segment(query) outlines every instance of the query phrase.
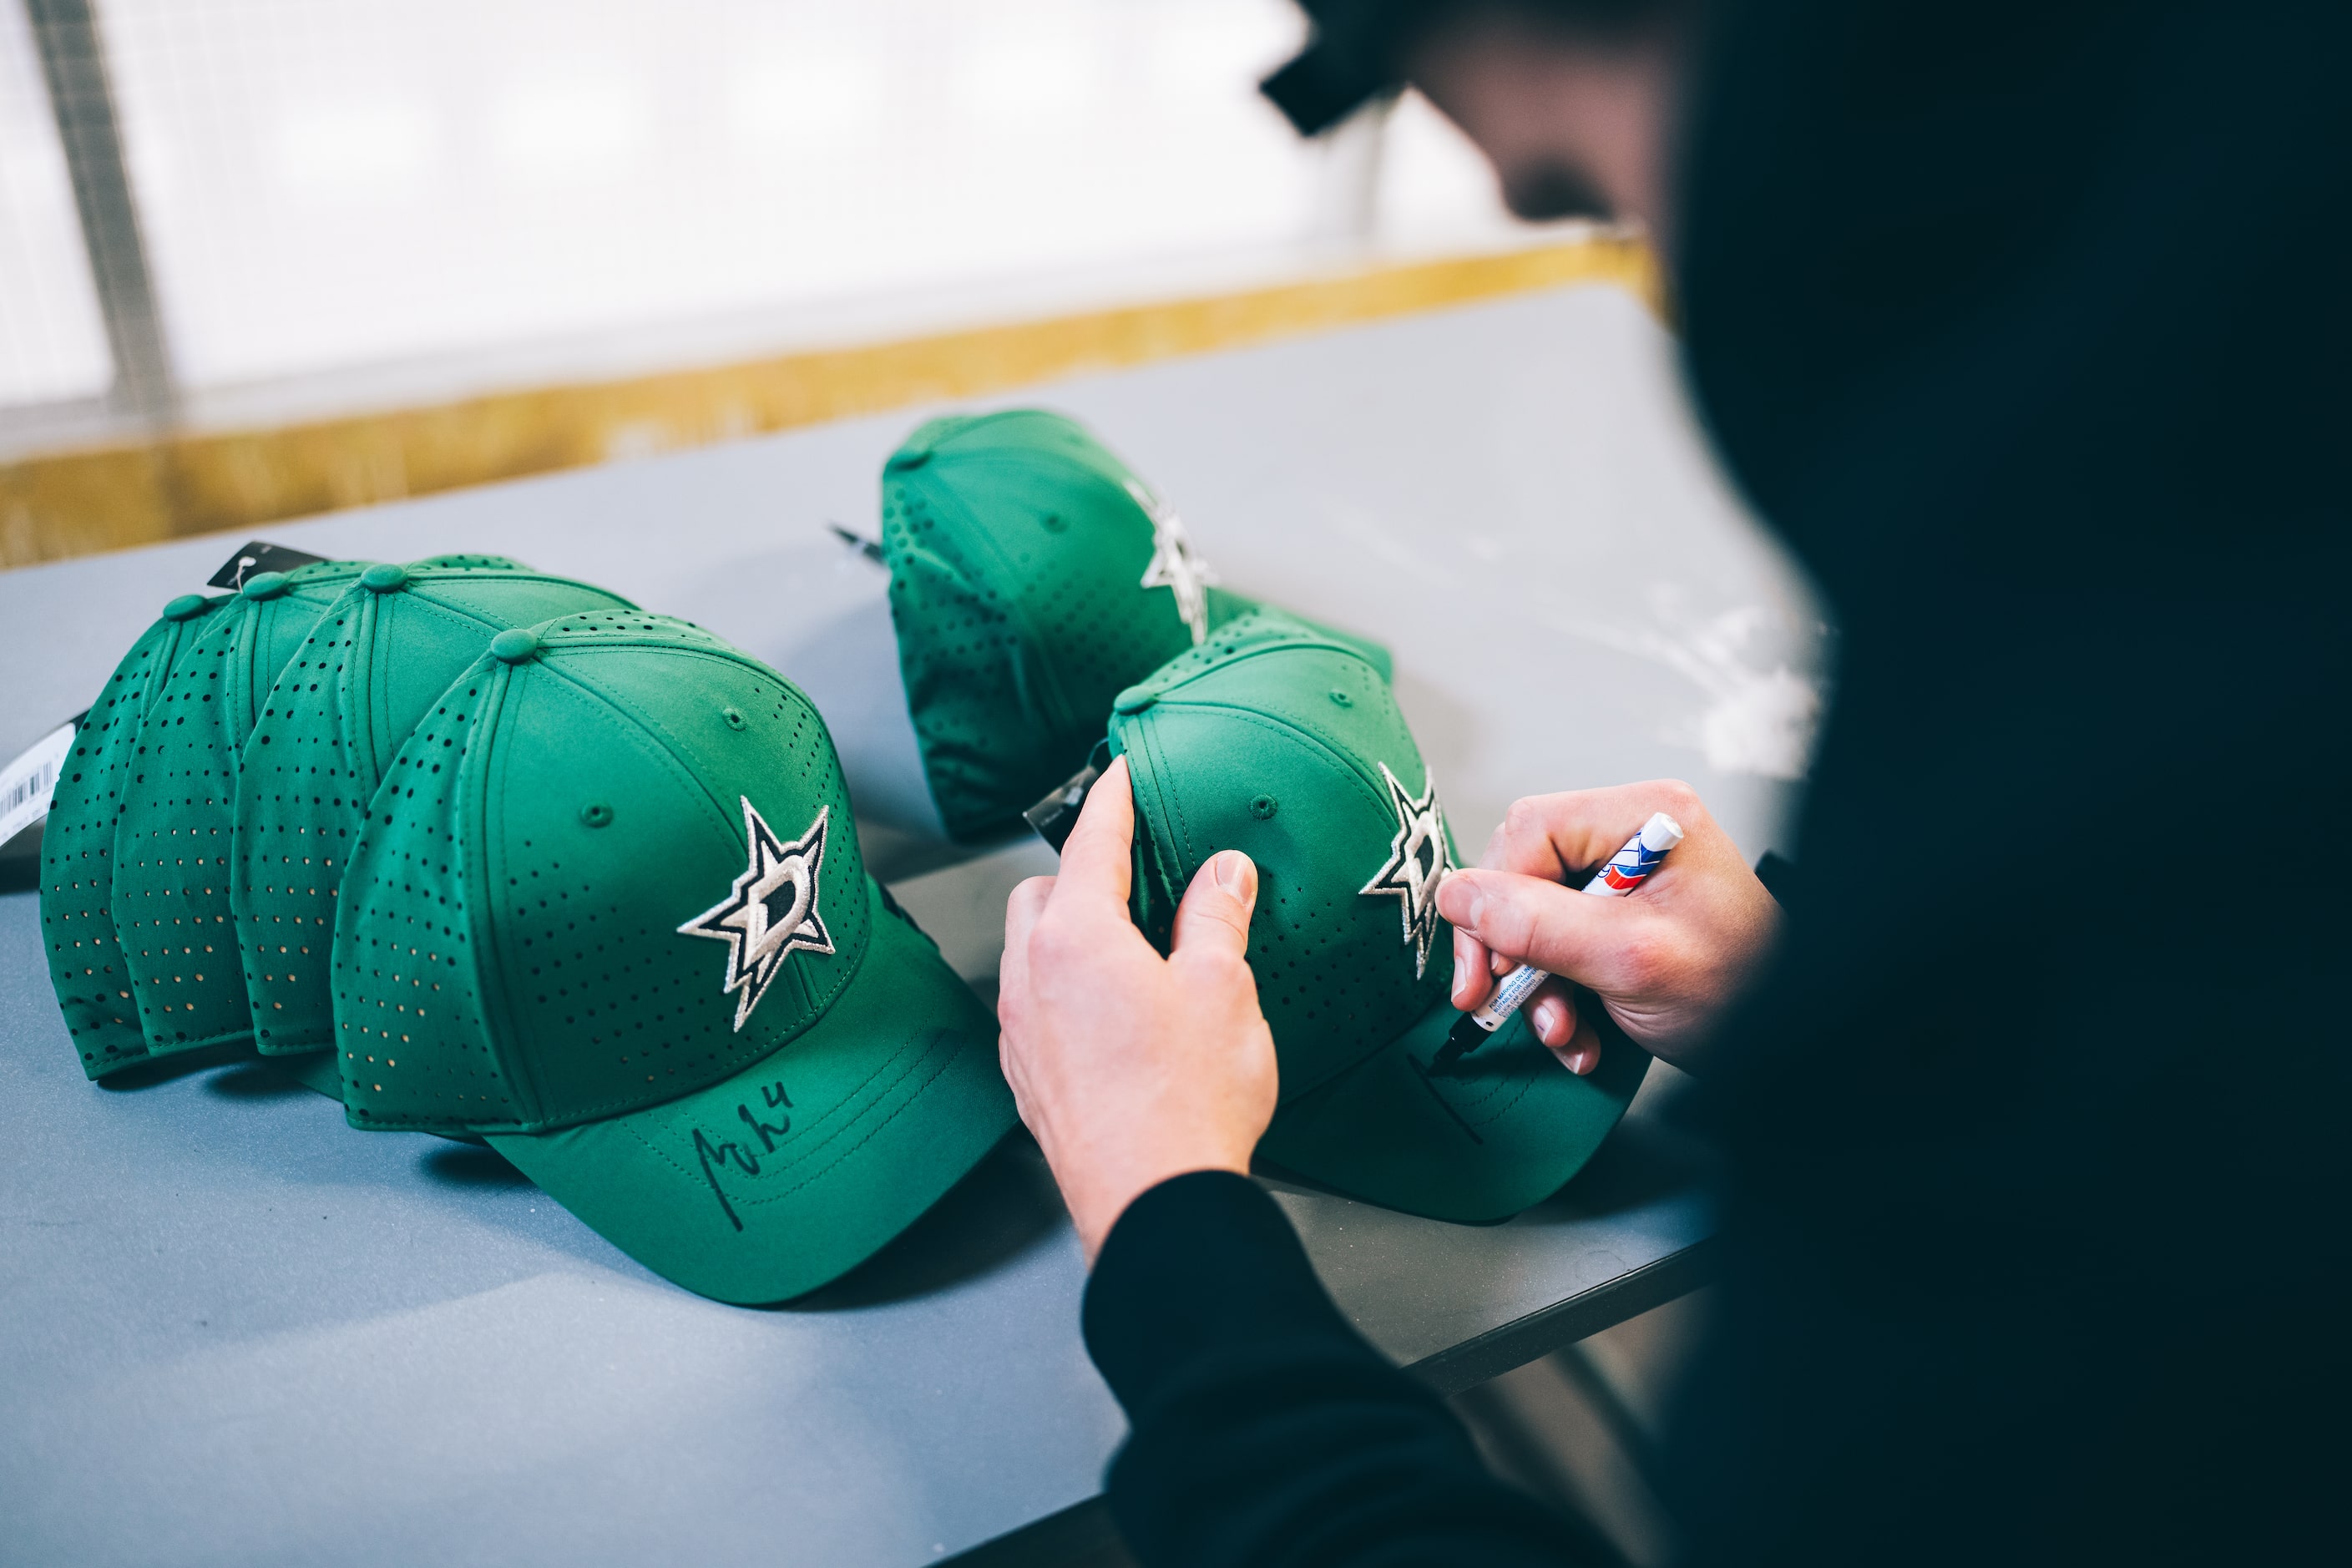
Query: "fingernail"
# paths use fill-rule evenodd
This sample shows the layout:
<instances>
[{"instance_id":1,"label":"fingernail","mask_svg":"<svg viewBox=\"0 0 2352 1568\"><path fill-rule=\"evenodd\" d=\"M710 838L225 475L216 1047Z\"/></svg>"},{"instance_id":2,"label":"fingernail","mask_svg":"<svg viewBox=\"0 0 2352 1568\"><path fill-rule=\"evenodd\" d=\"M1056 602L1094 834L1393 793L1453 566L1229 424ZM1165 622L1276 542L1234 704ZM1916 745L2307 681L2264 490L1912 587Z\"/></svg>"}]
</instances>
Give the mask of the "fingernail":
<instances>
[{"instance_id":1,"label":"fingernail","mask_svg":"<svg viewBox=\"0 0 2352 1568\"><path fill-rule=\"evenodd\" d=\"M1450 994L1458 998L1465 990L1467 975L1465 963L1458 952L1454 958L1453 976Z\"/></svg>"},{"instance_id":2,"label":"fingernail","mask_svg":"<svg viewBox=\"0 0 2352 1568\"><path fill-rule=\"evenodd\" d=\"M1531 1011L1531 1021L1539 1036L1546 1036L1557 1030L1562 1020L1559 1005L1556 1001L1546 999L1536 1005Z\"/></svg>"},{"instance_id":3,"label":"fingernail","mask_svg":"<svg viewBox=\"0 0 2352 1568\"><path fill-rule=\"evenodd\" d=\"M1596 1047L1586 1047L1568 1053L1563 1059L1569 1069L1576 1076L1585 1076L1590 1074L1597 1065L1599 1053Z\"/></svg>"},{"instance_id":4,"label":"fingernail","mask_svg":"<svg viewBox=\"0 0 2352 1568\"><path fill-rule=\"evenodd\" d=\"M1475 932L1483 902L1475 883L1462 880L1459 871L1448 875L1440 884L1437 900L1441 912L1457 928ZM1459 881L1465 892L1448 897L1449 889Z\"/></svg>"},{"instance_id":5,"label":"fingernail","mask_svg":"<svg viewBox=\"0 0 2352 1568\"><path fill-rule=\"evenodd\" d=\"M1214 876L1219 887L1237 900L1245 903L1254 900L1255 877L1254 863L1246 856L1237 850L1227 850L1218 854Z\"/></svg>"}]
</instances>

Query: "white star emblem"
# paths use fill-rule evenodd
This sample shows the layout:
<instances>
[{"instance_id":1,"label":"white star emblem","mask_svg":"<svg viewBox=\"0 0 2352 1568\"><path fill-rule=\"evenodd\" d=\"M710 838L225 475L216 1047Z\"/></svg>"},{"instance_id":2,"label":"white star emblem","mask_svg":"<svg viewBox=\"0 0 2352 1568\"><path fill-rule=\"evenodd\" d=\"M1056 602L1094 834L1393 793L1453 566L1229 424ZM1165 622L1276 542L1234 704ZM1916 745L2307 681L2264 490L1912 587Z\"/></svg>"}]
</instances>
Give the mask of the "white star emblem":
<instances>
[{"instance_id":1,"label":"white star emblem","mask_svg":"<svg viewBox=\"0 0 2352 1568\"><path fill-rule=\"evenodd\" d=\"M830 806L822 809L806 832L796 841L781 841L745 796L740 799L750 847L747 869L734 879L729 898L677 928L679 933L726 942L729 952L722 994L740 993L733 1026L739 1032L780 971L784 958L796 950L831 955L835 951L819 913L819 882ZM781 917L772 913L772 900L789 889L790 901Z\"/></svg>"},{"instance_id":2,"label":"white star emblem","mask_svg":"<svg viewBox=\"0 0 2352 1568\"><path fill-rule=\"evenodd\" d=\"M1180 616L1190 629L1195 647L1205 642L1209 628L1205 588L1219 582L1218 574L1194 552L1181 518L1131 478L1126 480L1126 489L1151 520L1154 532L1153 554L1139 584L1144 588L1169 587L1174 594Z\"/></svg>"},{"instance_id":3,"label":"white star emblem","mask_svg":"<svg viewBox=\"0 0 2352 1568\"><path fill-rule=\"evenodd\" d=\"M1425 773L1425 789L1418 798L1410 795L1384 763L1380 767L1400 821L1388 860L1359 893L1363 896L1396 896L1401 902L1404 944L1416 950L1416 978L1423 976L1438 921L1435 900L1439 882L1454 868L1433 775Z\"/></svg>"}]
</instances>

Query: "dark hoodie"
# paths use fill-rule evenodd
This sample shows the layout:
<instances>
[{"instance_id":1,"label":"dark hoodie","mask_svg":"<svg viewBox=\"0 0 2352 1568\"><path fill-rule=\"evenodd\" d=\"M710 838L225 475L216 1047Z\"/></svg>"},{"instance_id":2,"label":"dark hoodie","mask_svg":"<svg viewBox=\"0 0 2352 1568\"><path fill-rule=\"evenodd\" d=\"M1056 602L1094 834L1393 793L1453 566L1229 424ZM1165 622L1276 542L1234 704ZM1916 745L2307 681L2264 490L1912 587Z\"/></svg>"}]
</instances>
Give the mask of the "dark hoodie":
<instances>
[{"instance_id":1,"label":"dark hoodie","mask_svg":"<svg viewBox=\"0 0 2352 1568\"><path fill-rule=\"evenodd\" d=\"M1673 1507L1694 1563L2292 1563L2332 1541L2352 1388L2352 1026L2347 1020L2352 495L2352 6L2335 4L1929 4L1815 0L1715 8L1682 153L1676 279L1689 376L1727 467L1826 590L1842 629L1839 688L1804 807L1790 938L1772 977L1733 1023L1707 1100L1728 1159L1720 1310L1667 1437ZM1493 1482L1442 1406L1361 1344L1328 1304L1277 1210L1240 1179L1195 1175L1147 1194L1113 1230L1087 1292L1087 1342L1134 1424L1109 1479L1114 1515L1146 1565L1602 1562L1599 1538Z\"/></svg>"}]
</instances>

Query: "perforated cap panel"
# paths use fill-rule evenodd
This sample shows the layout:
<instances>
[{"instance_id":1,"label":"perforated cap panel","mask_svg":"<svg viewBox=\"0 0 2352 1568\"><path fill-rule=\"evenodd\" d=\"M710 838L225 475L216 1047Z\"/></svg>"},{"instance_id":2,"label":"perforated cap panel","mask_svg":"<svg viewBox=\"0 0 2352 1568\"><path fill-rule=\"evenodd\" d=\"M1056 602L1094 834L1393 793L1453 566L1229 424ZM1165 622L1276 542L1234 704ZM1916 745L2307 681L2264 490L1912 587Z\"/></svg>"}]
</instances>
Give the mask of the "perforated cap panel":
<instances>
[{"instance_id":1,"label":"perforated cap panel","mask_svg":"<svg viewBox=\"0 0 2352 1568\"><path fill-rule=\"evenodd\" d=\"M367 566L355 561L310 563L286 574L283 591L268 597L236 596L206 618L203 629L176 657L137 732L131 782L115 833L111 907L149 1053L161 1054L247 1038L250 1026L229 901L236 763L260 691L266 689L323 607Z\"/></svg>"},{"instance_id":2,"label":"perforated cap panel","mask_svg":"<svg viewBox=\"0 0 2352 1568\"><path fill-rule=\"evenodd\" d=\"M366 816L367 803L401 745L499 631L589 607L629 610L628 602L588 584L510 568L418 563L389 592L352 585L317 619L268 694L243 752L236 798L231 891L254 1038L260 1050L277 1055L320 1048L332 1044L332 994L328 967L338 884Z\"/></svg>"},{"instance_id":3,"label":"perforated cap panel","mask_svg":"<svg viewBox=\"0 0 2352 1568\"><path fill-rule=\"evenodd\" d=\"M640 613L586 612L534 626L538 648L512 662L487 656L464 673L400 749L374 797L342 891L334 941L334 1034L354 1126L535 1131L620 1115L706 1088L794 1041L824 1013L858 969L869 934L864 877L845 785L824 723L803 695L773 671L690 625ZM743 914L733 927L716 918L724 905Z\"/></svg>"},{"instance_id":4,"label":"perforated cap panel","mask_svg":"<svg viewBox=\"0 0 2352 1568\"><path fill-rule=\"evenodd\" d=\"M59 776L44 833L39 898L43 931L55 992L84 1070L92 1079L148 1056L129 973L121 952L111 908L115 829L133 774L139 726L178 653L228 599L212 598L193 617L159 619L133 645L94 700Z\"/></svg>"},{"instance_id":5,"label":"perforated cap panel","mask_svg":"<svg viewBox=\"0 0 2352 1568\"><path fill-rule=\"evenodd\" d=\"M1164 945L1176 902L1201 865L1224 847L1248 852L1261 872L1247 953L1280 1058L1286 1103L1369 1056L1444 996L1450 972L1450 931L1425 900L1410 905L1405 889L1433 889L1434 875L1455 858L1449 831L1416 837L1410 819L1437 821L1400 806L1395 790L1438 808L1423 762L1387 683L1362 655L1296 621L1262 610L1238 620L1120 699L1109 732L1114 750L1129 758L1137 807L1139 869L1134 890L1138 923ZM1392 889L1367 891L1388 872Z\"/></svg>"},{"instance_id":6,"label":"perforated cap panel","mask_svg":"<svg viewBox=\"0 0 2352 1568\"><path fill-rule=\"evenodd\" d=\"M904 684L932 793L950 834L968 840L1017 826L1020 813L1084 763L1114 694L1192 644L1172 590L1141 585L1154 556L1154 524L1129 487L1139 483L1130 470L1075 420L1042 410L939 419L920 427L885 466L883 535ZM1229 595L1212 594L1212 622L1242 606Z\"/></svg>"}]
</instances>

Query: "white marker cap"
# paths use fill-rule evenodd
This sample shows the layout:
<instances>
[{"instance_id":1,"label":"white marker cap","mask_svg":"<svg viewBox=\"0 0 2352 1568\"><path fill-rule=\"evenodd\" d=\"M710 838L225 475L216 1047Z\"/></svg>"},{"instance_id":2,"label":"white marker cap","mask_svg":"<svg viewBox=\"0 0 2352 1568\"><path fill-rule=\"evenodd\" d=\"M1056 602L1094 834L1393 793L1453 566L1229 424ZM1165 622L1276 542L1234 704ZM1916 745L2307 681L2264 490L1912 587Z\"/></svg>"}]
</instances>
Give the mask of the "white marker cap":
<instances>
[{"instance_id":1,"label":"white marker cap","mask_svg":"<svg viewBox=\"0 0 2352 1568\"><path fill-rule=\"evenodd\" d=\"M1654 813L1644 825L1638 837L1643 848L1654 853L1663 853L1677 846L1685 837L1684 831L1675 820L1664 812Z\"/></svg>"}]
</instances>

